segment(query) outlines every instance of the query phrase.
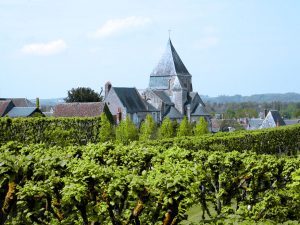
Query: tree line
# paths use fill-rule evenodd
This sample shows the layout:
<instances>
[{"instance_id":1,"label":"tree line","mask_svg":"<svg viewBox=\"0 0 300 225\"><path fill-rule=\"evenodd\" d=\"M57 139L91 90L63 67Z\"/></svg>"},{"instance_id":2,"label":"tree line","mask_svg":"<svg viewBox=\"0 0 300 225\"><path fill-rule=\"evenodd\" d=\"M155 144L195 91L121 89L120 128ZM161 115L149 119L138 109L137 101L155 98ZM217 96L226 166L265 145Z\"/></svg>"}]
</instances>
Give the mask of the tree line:
<instances>
[{"instance_id":1,"label":"tree line","mask_svg":"<svg viewBox=\"0 0 300 225\"><path fill-rule=\"evenodd\" d=\"M287 119L294 119L300 117L300 102L286 102L274 101L272 102L266 102L262 103L254 102L243 102L237 103L233 102L225 103L207 102L206 104L212 113L213 114L217 113L219 114L223 114L223 118L226 119L249 118L257 118L260 112L264 112L266 110L278 110L283 117Z\"/></svg>"}]
</instances>

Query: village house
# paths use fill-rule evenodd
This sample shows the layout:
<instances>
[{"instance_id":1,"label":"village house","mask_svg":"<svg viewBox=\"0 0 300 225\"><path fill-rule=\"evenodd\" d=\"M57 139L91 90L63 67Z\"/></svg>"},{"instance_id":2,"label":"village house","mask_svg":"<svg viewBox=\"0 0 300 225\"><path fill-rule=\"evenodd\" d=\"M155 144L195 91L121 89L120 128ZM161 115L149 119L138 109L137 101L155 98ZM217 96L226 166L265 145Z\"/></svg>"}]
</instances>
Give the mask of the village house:
<instances>
[{"instance_id":1,"label":"village house","mask_svg":"<svg viewBox=\"0 0 300 225\"><path fill-rule=\"evenodd\" d=\"M54 107L53 112L53 116L56 117L93 117L100 116L103 112L108 113L110 113L108 108L105 104L104 102L74 102L72 103L64 103L58 104Z\"/></svg>"},{"instance_id":2,"label":"village house","mask_svg":"<svg viewBox=\"0 0 300 225\"><path fill-rule=\"evenodd\" d=\"M14 118L15 117L25 117L40 116L44 116L44 115L39 108L35 107L35 105L27 99L25 98L0 98L0 117L1 117L5 116Z\"/></svg>"}]
</instances>

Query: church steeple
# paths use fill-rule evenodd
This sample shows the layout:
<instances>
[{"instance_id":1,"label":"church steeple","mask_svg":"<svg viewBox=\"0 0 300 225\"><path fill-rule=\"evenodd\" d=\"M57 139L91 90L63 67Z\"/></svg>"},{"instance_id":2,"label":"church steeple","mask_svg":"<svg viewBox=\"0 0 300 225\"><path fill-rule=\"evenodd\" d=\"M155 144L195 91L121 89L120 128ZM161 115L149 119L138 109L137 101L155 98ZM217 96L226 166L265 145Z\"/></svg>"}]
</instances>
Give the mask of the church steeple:
<instances>
[{"instance_id":1,"label":"church steeple","mask_svg":"<svg viewBox=\"0 0 300 225\"><path fill-rule=\"evenodd\" d=\"M152 72L150 76L163 76L186 75L190 75L184 64L180 58L173 45L171 41L171 39L169 39L164 53L161 58L159 62Z\"/></svg>"},{"instance_id":2,"label":"church steeple","mask_svg":"<svg viewBox=\"0 0 300 225\"><path fill-rule=\"evenodd\" d=\"M180 84L180 88L185 89L192 92L191 76L184 64L180 58L173 45L170 38L169 39L165 51L157 65L154 69L150 75L150 80L149 87L152 89L161 89L163 90L172 89L175 80L178 80L176 87L178 90L178 84Z\"/></svg>"}]
</instances>

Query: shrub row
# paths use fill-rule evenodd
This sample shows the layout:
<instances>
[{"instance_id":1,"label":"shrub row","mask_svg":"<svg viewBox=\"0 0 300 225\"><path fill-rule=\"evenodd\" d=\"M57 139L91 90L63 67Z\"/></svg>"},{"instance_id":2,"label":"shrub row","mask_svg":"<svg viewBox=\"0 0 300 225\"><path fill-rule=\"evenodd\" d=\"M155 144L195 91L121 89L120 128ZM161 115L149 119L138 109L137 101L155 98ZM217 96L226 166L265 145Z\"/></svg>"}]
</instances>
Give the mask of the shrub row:
<instances>
[{"instance_id":1,"label":"shrub row","mask_svg":"<svg viewBox=\"0 0 300 225\"><path fill-rule=\"evenodd\" d=\"M175 145L182 148L192 150L201 150L214 151L216 145L223 145L226 149L226 151L233 151L233 150L241 152L248 151L253 151L259 154L279 154L284 153L289 155L293 155L299 150L300 144L300 125L295 125L273 128L251 131L241 131L229 133L219 133L214 135L210 134L198 137L194 136L172 138L168 139L148 142L147 145L158 146L162 146L165 148L169 148Z\"/></svg>"},{"instance_id":2,"label":"shrub row","mask_svg":"<svg viewBox=\"0 0 300 225\"><path fill-rule=\"evenodd\" d=\"M43 117L41 118L0 118L0 145L5 143L9 141L15 141L26 144L39 143L44 143L52 145L79 145L89 143L96 143L98 140L99 131L100 127L100 117L86 118L47 118Z\"/></svg>"},{"instance_id":3,"label":"shrub row","mask_svg":"<svg viewBox=\"0 0 300 225\"><path fill-rule=\"evenodd\" d=\"M259 154L263 153L270 154L278 154L283 153L292 155L299 150L300 142L300 124L294 125L267 129L251 131L241 131L230 133L224 133L210 134L199 136L189 136L150 141L140 141L139 144L153 146L161 146L165 148L171 147L175 145L185 149L194 150L202 150L213 151L216 145L223 145L229 151L235 150L240 152L247 151L253 151ZM62 146L73 145L82 145L88 143L97 143L100 139L100 116L93 118L19 118L15 119L5 118L0 118L0 145L10 141L16 141L25 144L44 143L50 145L58 145Z\"/></svg>"}]
</instances>

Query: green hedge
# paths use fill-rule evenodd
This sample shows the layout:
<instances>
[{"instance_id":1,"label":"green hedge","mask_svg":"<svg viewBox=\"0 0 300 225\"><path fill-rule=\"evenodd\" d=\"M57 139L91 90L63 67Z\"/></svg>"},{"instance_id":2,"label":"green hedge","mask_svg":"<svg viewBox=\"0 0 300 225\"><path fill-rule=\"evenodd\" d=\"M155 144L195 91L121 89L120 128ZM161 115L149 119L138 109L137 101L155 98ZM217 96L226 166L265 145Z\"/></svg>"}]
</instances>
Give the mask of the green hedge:
<instances>
[{"instance_id":1,"label":"green hedge","mask_svg":"<svg viewBox=\"0 0 300 225\"><path fill-rule=\"evenodd\" d=\"M173 138L148 142L147 145L156 146L162 146L166 148L171 147L175 145L179 147L191 150L203 150L214 151L216 149L216 145L223 145L226 151L233 151L233 150L241 152L248 151L253 151L259 154L278 154L283 153L293 155L299 150L300 144L300 125L295 125L287 126L251 131L241 131L229 133L220 133L212 135L212 134L205 135L198 137L193 136L185 137Z\"/></svg>"},{"instance_id":2,"label":"green hedge","mask_svg":"<svg viewBox=\"0 0 300 225\"><path fill-rule=\"evenodd\" d=\"M100 126L100 117L82 118L47 118L44 117L40 118L0 118L0 145L5 143L9 141L15 141L26 144L40 143L44 143L52 145L80 145L88 143L88 142L95 143L98 141L99 130Z\"/></svg>"},{"instance_id":3,"label":"green hedge","mask_svg":"<svg viewBox=\"0 0 300 225\"><path fill-rule=\"evenodd\" d=\"M249 151L253 151L259 154L263 153L270 154L277 154L283 153L293 155L299 150L300 142L300 124L295 125L251 131L241 131L229 133L221 133L204 135L199 137L193 136L172 138L168 139L143 142L139 142L138 145L153 146L161 146L164 148L169 148L175 145L182 148L196 151L200 150L215 151L216 146L223 145L227 152L235 150L240 152ZM24 144L43 143L50 145L58 145L62 146L73 145L82 145L88 143L96 143L99 141L100 121L100 117L92 118L18 118L14 119L8 118L0 118L0 145L7 143L9 141L16 141Z\"/></svg>"}]
</instances>

